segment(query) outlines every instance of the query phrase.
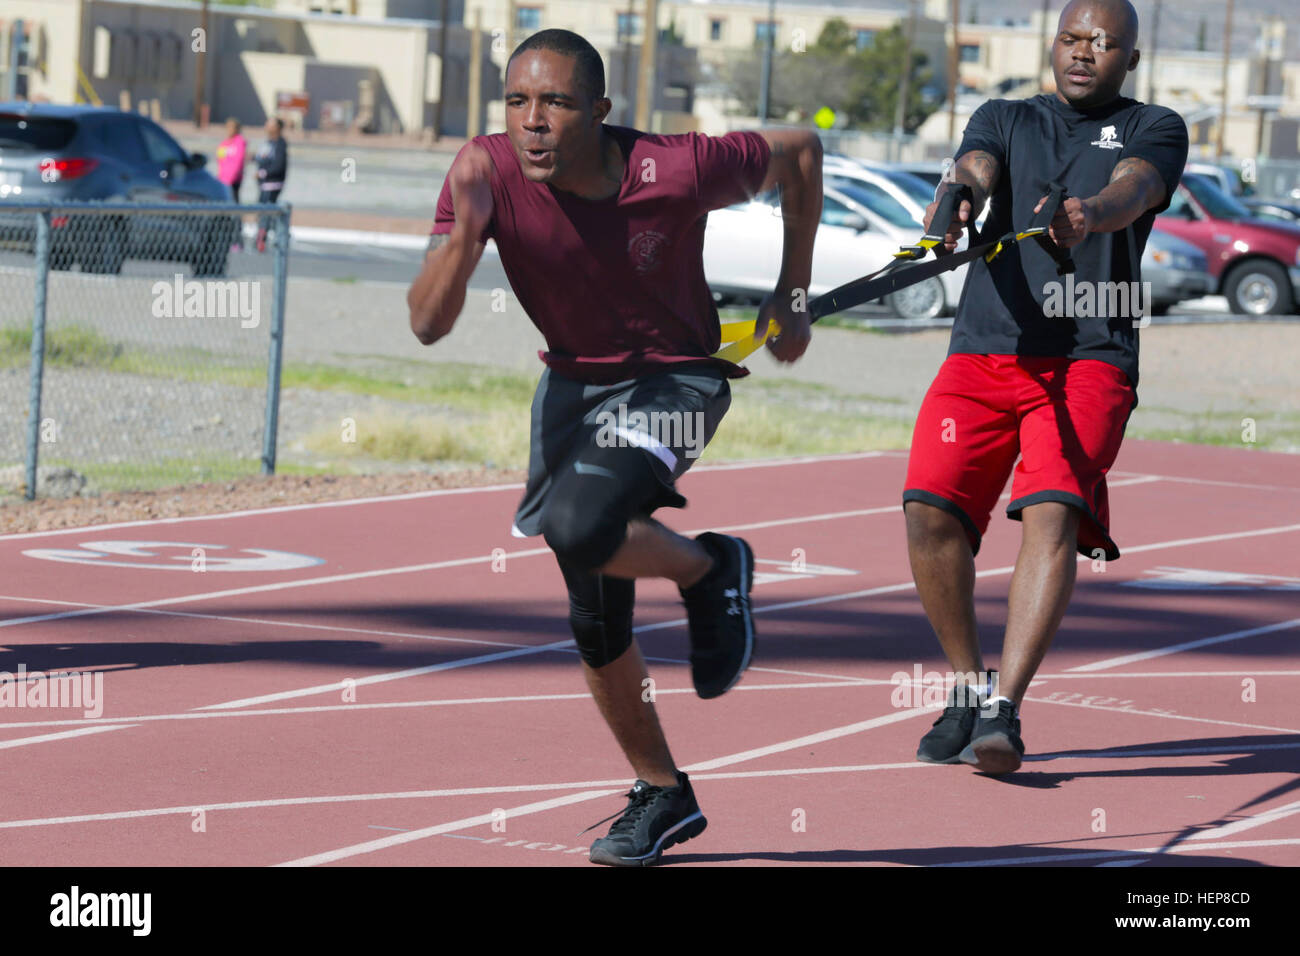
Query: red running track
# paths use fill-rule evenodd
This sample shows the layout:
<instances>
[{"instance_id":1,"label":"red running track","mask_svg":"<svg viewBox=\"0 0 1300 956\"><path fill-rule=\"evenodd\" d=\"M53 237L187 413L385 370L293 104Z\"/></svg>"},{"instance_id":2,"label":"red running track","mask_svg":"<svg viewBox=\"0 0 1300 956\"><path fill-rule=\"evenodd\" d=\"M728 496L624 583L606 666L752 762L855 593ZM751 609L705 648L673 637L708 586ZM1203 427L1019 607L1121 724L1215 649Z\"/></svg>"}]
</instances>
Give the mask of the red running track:
<instances>
[{"instance_id":1,"label":"red running track","mask_svg":"<svg viewBox=\"0 0 1300 956\"><path fill-rule=\"evenodd\" d=\"M630 772L587 695L567 630L562 578L540 541L509 537L518 486L509 486L0 537L0 671L85 674L80 706L17 706L16 684L0 674L0 749L6 749L0 863L54 865L587 865L585 826L621 808ZM888 453L698 469L682 480L691 508L665 517L677 530L731 529L752 541L763 577L754 592L760 633L755 665L735 690L716 702L696 699L684 661L688 651L675 590L664 582L642 582L638 606L639 640L651 663L661 717L679 765L690 771L710 826L701 837L666 854L666 864L1106 865L1300 865L1300 719L1294 705L1300 680L1300 458L1260 452L1129 441L1112 476L1113 531L1125 557L1103 566L1083 561L1071 610L1021 713L1029 754L1022 772L1000 779L912 760L936 707L901 707L898 675L946 670L911 584L899 505L906 456ZM977 561L979 617L988 663L995 666L1019 527L997 514Z\"/></svg>"}]
</instances>

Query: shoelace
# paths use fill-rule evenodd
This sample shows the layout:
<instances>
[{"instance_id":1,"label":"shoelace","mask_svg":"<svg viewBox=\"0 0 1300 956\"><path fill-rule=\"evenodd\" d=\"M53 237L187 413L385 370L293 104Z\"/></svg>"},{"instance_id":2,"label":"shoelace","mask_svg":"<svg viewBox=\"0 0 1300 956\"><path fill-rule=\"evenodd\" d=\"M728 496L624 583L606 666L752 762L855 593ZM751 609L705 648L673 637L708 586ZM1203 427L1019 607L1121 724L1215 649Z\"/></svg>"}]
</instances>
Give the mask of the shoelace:
<instances>
[{"instance_id":1,"label":"shoelace","mask_svg":"<svg viewBox=\"0 0 1300 956\"><path fill-rule=\"evenodd\" d=\"M654 787L647 787L639 791L634 789L625 794L629 801L628 805L621 811L616 812L580 831L580 835L587 832L616 817L623 816L611 829L611 834L625 832L633 828L647 810L650 803L664 788Z\"/></svg>"}]
</instances>

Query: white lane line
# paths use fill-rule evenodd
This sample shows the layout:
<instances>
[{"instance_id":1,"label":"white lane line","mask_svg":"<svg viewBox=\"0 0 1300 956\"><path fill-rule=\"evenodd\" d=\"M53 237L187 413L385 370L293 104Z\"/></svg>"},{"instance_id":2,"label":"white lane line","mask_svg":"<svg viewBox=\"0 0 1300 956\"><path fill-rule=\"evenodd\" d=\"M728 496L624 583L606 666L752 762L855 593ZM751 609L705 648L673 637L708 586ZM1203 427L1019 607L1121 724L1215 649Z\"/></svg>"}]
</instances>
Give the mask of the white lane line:
<instances>
[{"instance_id":1,"label":"white lane line","mask_svg":"<svg viewBox=\"0 0 1300 956\"><path fill-rule=\"evenodd\" d=\"M1179 844L1167 847L1155 847L1135 849L1122 849L1111 851L1096 851L1049 855L1029 855L1017 857L986 858L934 864L932 866L945 868L982 866L1035 865L1054 862L1078 862L1111 858L1128 858L1135 854L1158 856L1169 853L1198 852L1219 849L1239 849L1276 846L1300 845L1300 838L1272 840L1224 842L1200 844Z\"/></svg>"},{"instance_id":2,"label":"white lane line","mask_svg":"<svg viewBox=\"0 0 1300 956\"><path fill-rule=\"evenodd\" d=\"M1272 491L1295 492L1300 491L1300 485L1292 486L1282 486L1215 480L1178 476L1155 475L1154 477L1164 481L1207 485Z\"/></svg>"},{"instance_id":3,"label":"white lane line","mask_svg":"<svg viewBox=\"0 0 1300 956\"><path fill-rule=\"evenodd\" d=\"M632 784L627 778L606 780L465 788L283 798L202 804L5 821L0 822L0 830L79 823L123 820L170 815L190 815L200 806L208 812L378 801L492 795L600 788L617 788L613 792L623 791ZM864 765L702 773L691 779L698 780L749 779L817 774L880 771L898 769L932 769L940 765L915 762Z\"/></svg>"},{"instance_id":4,"label":"white lane line","mask_svg":"<svg viewBox=\"0 0 1300 956\"><path fill-rule=\"evenodd\" d=\"M901 710L875 718L804 736L787 741L749 750L708 761L698 762L682 768L689 773L711 770L741 762L754 759L859 733L863 731L936 712L943 707L936 707Z\"/></svg>"},{"instance_id":5,"label":"white lane line","mask_svg":"<svg viewBox=\"0 0 1300 956\"><path fill-rule=\"evenodd\" d=\"M312 586L480 563L487 563L502 558L497 554L415 565L265 584L121 605L0 620L0 627L120 611L129 611L234 596ZM1154 543L1126 548L1125 554L1289 532L1300 530L1299 524ZM845 600L914 588L913 581L900 584L755 608L754 614ZM505 553L504 558L524 557L550 553L549 547ZM988 577L1012 573L1014 565L977 572L976 577ZM647 626L645 630L665 628L685 623L683 619ZM778 520L787 524L806 523L810 516ZM1080 554L1078 562L1091 560Z\"/></svg>"},{"instance_id":6,"label":"white lane line","mask_svg":"<svg viewBox=\"0 0 1300 956\"><path fill-rule=\"evenodd\" d=\"M209 514L136 520L43 531L17 533L0 535L0 545L10 541L94 532L144 526L154 527L172 524L278 514L309 510L414 500L444 496L522 490L524 483L510 483L460 488L442 489L372 497L347 499L239 510Z\"/></svg>"},{"instance_id":7,"label":"white lane line","mask_svg":"<svg viewBox=\"0 0 1300 956\"><path fill-rule=\"evenodd\" d=\"M347 846L279 864L279 866L311 866L334 862L432 836L485 824L500 818L500 814L489 813ZM682 768L688 772L714 769L799 747L811 743L843 736L913 717L939 709L933 708L892 714L775 744L689 765ZM565 798L525 805L504 811L506 818L540 812L559 806L586 801L614 794L619 790L588 791Z\"/></svg>"},{"instance_id":8,"label":"white lane line","mask_svg":"<svg viewBox=\"0 0 1300 956\"><path fill-rule=\"evenodd\" d=\"M0 829L9 829L91 822L123 820L168 815L190 815L199 805L210 812L392 800L427 799L519 793L535 793L559 790L589 790L595 788L626 788L629 784L627 778L541 784L530 784L282 798L213 803L4 821L0 822ZM911 761L873 764L786 768L751 771L696 772L692 780L728 780L774 778L790 776L934 769L940 765ZM1219 747L1154 749L1147 751L1109 754L1104 752L1055 755L1054 759L1101 756L1126 757L1179 756L1208 753L1229 753L1298 747L1299 743L1254 745L1241 751Z\"/></svg>"},{"instance_id":9,"label":"white lane line","mask_svg":"<svg viewBox=\"0 0 1300 956\"><path fill-rule=\"evenodd\" d=\"M462 698L448 698L407 701L388 701L242 710L221 710L200 708L184 712L113 717L114 722L128 722L136 723L240 717L295 716L308 714L509 703L553 702L575 700L590 701L590 692ZM732 689L737 692L860 687L862 683L855 681L819 681L804 683L743 684ZM73 718L0 723L0 730L45 727L88 726L103 725L105 718ZM670 695L694 695L694 688L660 688L655 691L656 696ZM343 689L341 683L329 688L336 691Z\"/></svg>"},{"instance_id":10,"label":"white lane line","mask_svg":"<svg viewBox=\"0 0 1300 956\"><path fill-rule=\"evenodd\" d=\"M1275 750L1300 749L1300 738L1294 741L1274 744L1263 744L1257 743L1234 748L1228 745L1188 747L1153 748L1141 750L1127 750L1116 748L1107 750L1076 752L1060 752L1037 755L1026 755L1024 759L1028 762L1042 762L1067 759L1104 759L1166 757L1212 755L1237 755L1254 753L1258 751Z\"/></svg>"},{"instance_id":11,"label":"white lane line","mask_svg":"<svg viewBox=\"0 0 1300 956\"><path fill-rule=\"evenodd\" d=\"M446 489L436 489L428 491L248 509L201 515L137 520L43 531L0 535L0 544L15 540L93 532L143 526L155 527L170 524L293 512L307 510L404 501L452 495L461 495L523 489L525 485L521 482ZM720 471L740 470L876 458L896 457L897 453L867 452L781 459L762 459L753 461L715 464L702 463L692 468L692 474Z\"/></svg>"},{"instance_id":12,"label":"white lane line","mask_svg":"<svg viewBox=\"0 0 1300 956\"><path fill-rule=\"evenodd\" d=\"M1241 532L1225 533L1129 547L1122 549L1124 555L1168 548L1181 547L1196 544L1212 543L1242 538L1255 537L1300 531L1300 523ZM1080 563L1090 561L1088 557L1081 555L1077 558Z\"/></svg>"},{"instance_id":13,"label":"white lane line","mask_svg":"<svg viewBox=\"0 0 1300 956\"><path fill-rule=\"evenodd\" d=\"M80 729L0 741L0 749L12 748L34 744L44 743L111 731L126 729L133 725L127 724L114 724L85 727Z\"/></svg>"},{"instance_id":14,"label":"white lane line","mask_svg":"<svg viewBox=\"0 0 1300 956\"><path fill-rule=\"evenodd\" d=\"M5 627L107 613L140 610L227 597L346 582L393 575L422 572L478 564L488 564L497 561L552 554L550 547L543 547L413 565L346 573L271 583L120 605L97 605L69 611L0 620L0 627ZM681 534L692 535L708 530L723 531L837 520L852 514L871 515L901 510L891 507L799 516L744 525L694 529ZM31 600L14 596L13 600Z\"/></svg>"},{"instance_id":15,"label":"white lane line","mask_svg":"<svg viewBox=\"0 0 1300 956\"><path fill-rule=\"evenodd\" d=\"M619 789L587 791L524 805L499 812L495 811L472 817L380 838L346 847L276 864L279 867L304 867L321 865L454 831L493 823L498 820L508 819L541 812L559 807L617 794Z\"/></svg>"},{"instance_id":16,"label":"white lane line","mask_svg":"<svg viewBox=\"0 0 1300 956\"><path fill-rule=\"evenodd\" d=\"M1066 669L1072 673L1091 673L1158 657L1170 655L1189 650L1300 627L1300 618L1296 618L1284 622L1232 632L1225 634L1198 639L1182 643L1106 659Z\"/></svg>"},{"instance_id":17,"label":"white lane line","mask_svg":"<svg viewBox=\"0 0 1300 956\"><path fill-rule=\"evenodd\" d=\"M1272 823L1300 813L1300 800L1256 814L1219 826L1200 831L1188 837L1187 841L1200 841L1220 838Z\"/></svg>"},{"instance_id":18,"label":"white lane line","mask_svg":"<svg viewBox=\"0 0 1300 956\"><path fill-rule=\"evenodd\" d=\"M1215 719L1190 715L1172 714L1153 711L1144 711L1125 708L1099 707L1080 703L1042 698L1024 697L1025 702L1052 704L1059 706L1076 707L1096 712L1118 713L1175 720L1189 721L1208 724L1296 735L1300 735L1300 729L1286 728Z\"/></svg>"},{"instance_id":19,"label":"white lane line","mask_svg":"<svg viewBox=\"0 0 1300 956\"><path fill-rule=\"evenodd\" d=\"M357 686L373 684L524 656L558 650L572 643L570 639L549 644L507 650L429 665L353 679L352 683ZM341 680L326 684L245 698L198 707L195 711L220 710L253 706L259 704L325 693L337 693L346 686Z\"/></svg>"},{"instance_id":20,"label":"white lane line","mask_svg":"<svg viewBox=\"0 0 1300 956\"><path fill-rule=\"evenodd\" d=\"M509 648L527 647L532 645L509 642L402 631L396 631L346 626L327 625L311 622L302 622L173 610L160 610L141 608L130 608L131 613L222 621L244 624L267 625L352 634L358 634ZM12 600L81 608L92 608L108 611L124 610L120 607L86 602L78 602L48 599L22 598L0 595L0 600Z\"/></svg>"},{"instance_id":21,"label":"white lane line","mask_svg":"<svg viewBox=\"0 0 1300 956\"><path fill-rule=\"evenodd\" d=\"M1171 672L1136 672L1087 674L1063 673L1036 675L1036 679L1051 680L1068 679L1081 679L1164 678L1267 676L1300 676L1300 670L1268 670L1244 669L1242 670Z\"/></svg>"},{"instance_id":22,"label":"white lane line","mask_svg":"<svg viewBox=\"0 0 1300 956\"><path fill-rule=\"evenodd\" d=\"M5 627L107 613L138 610L220 598L361 580L392 575L421 572L480 563L488 563L495 559L523 557L551 553L548 547L499 554L446 560L438 562L324 576L179 596L115 606L107 606L0 620L0 627Z\"/></svg>"}]
</instances>

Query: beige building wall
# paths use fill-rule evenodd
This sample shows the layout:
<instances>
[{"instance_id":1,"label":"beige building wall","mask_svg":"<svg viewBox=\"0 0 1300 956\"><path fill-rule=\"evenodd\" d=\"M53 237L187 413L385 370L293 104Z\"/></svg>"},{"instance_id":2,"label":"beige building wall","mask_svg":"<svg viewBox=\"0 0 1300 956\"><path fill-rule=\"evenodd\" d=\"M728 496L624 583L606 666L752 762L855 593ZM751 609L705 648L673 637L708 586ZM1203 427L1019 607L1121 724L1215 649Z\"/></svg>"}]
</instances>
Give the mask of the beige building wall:
<instances>
[{"instance_id":1,"label":"beige building wall","mask_svg":"<svg viewBox=\"0 0 1300 956\"><path fill-rule=\"evenodd\" d=\"M32 25L38 56L28 77L30 98L60 103L74 102L77 86L77 64L79 52L75 38L81 35L82 5L74 0L4 0L0 5L0 21L3 25L6 41L14 21L21 19Z\"/></svg>"}]
</instances>

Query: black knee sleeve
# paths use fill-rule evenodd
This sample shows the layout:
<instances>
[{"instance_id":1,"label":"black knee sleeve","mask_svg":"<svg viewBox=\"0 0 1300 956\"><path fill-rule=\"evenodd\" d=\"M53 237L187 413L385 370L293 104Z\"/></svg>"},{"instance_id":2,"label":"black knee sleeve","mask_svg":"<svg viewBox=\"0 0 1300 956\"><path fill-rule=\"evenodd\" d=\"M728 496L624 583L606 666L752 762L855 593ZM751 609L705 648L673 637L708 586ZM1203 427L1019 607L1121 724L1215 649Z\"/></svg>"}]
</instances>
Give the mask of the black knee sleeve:
<instances>
[{"instance_id":1,"label":"black knee sleeve","mask_svg":"<svg viewBox=\"0 0 1300 956\"><path fill-rule=\"evenodd\" d=\"M632 622L634 599L634 581L594 574L560 562L569 591L570 624L582 660L591 668L600 668L620 657L632 643Z\"/></svg>"},{"instance_id":2,"label":"black knee sleeve","mask_svg":"<svg viewBox=\"0 0 1300 956\"><path fill-rule=\"evenodd\" d=\"M639 514L643 514L665 495L665 485L657 478L647 454L636 448L590 449L556 475L541 522L543 537L562 563L592 571L607 564L625 540L628 522Z\"/></svg>"}]
</instances>

